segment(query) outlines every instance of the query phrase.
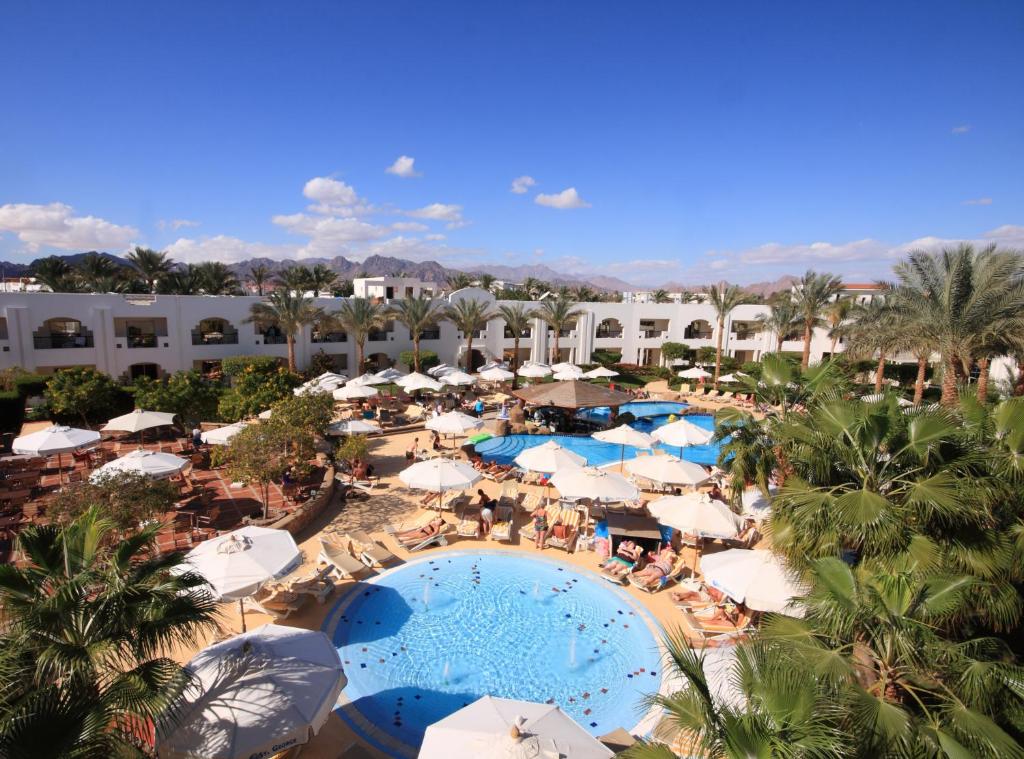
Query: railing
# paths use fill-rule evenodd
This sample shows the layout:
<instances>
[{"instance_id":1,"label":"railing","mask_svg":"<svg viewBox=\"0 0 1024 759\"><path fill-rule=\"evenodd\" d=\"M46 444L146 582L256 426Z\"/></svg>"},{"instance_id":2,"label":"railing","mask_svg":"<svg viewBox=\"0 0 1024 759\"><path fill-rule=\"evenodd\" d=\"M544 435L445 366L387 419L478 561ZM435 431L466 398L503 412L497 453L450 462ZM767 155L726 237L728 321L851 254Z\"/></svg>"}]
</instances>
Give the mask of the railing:
<instances>
[{"instance_id":1,"label":"railing","mask_svg":"<svg viewBox=\"0 0 1024 759\"><path fill-rule=\"evenodd\" d=\"M506 327L504 330L504 337L507 339L511 339L515 338L514 332L510 329ZM532 337L532 329L526 329L520 336L521 339L528 339Z\"/></svg>"},{"instance_id":2,"label":"railing","mask_svg":"<svg viewBox=\"0 0 1024 759\"><path fill-rule=\"evenodd\" d=\"M423 330L420 334L420 340L439 340L441 336L440 329L432 329L428 330ZM410 331L409 339L413 340L413 335Z\"/></svg>"},{"instance_id":3,"label":"railing","mask_svg":"<svg viewBox=\"0 0 1024 759\"><path fill-rule=\"evenodd\" d=\"M218 332L204 333L194 331L191 333L193 345L207 345L234 344L238 344L238 332L228 332L222 333Z\"/></svg>"},{"instance_id":4,"label":"railing","mask_svg":"<svg viewBox=\"0 0 1024 759\"><path fill-rule=\"evenodd\" d=\"M389 332L385 331L371 331L368 335L368 341L388 341Z\"/></svg>"},{"instance_id":5,"label":"railing","mask_svg":"<svg viewBox=\"0 0 1024 759\"><path fill-rule=\"evenodd\" d=\"M486 330L474 330L472 334L472 335L474 339L481 338L485 336Z\"/></svg>"},{"instance_id":6,"label":"railing","mask_svg":"<svg viewBox=\"0 0 1024 759\"><path fill-rule=\"evenodd\" d=\"M692 331L688 329L684 333L684 339L695 339L708 340L713 337L713 331Z\"/></svg>"},{"instance_id":7,"label":"railing","mask_svg":"<svg viewBox=\"0 0 1024 759\"><path fill-rule=\"evenodd\" d=\"M641 330L641 337L647 339L664 337L665 331L656 329L650 329L646 330Z\"/></svg>"},{"instance_id":8,"label":"railing","mask_svg":"<svg viewBox=\"0 0 1024 759\"><path fill-rule=\"evenodd\" d=\"M158 344L157 335L153 334L142 334L142 335L127 336L127 348L155 348Z\"/></svg>"},{"instance_id":9,"label":"railing","mask_svg":"<svg viewBox=\"0 0 1024 759\"><path fill-rule=\"evenodd\" d=\"M756 339L760 333L756 331L746 331L742 332L732 332L732 340L749 340Z\"/></svg>"},{"instance_id":10,"label":"railing","mask_svg":"<svg viewBox=\"0 0 1024 759\"><path fill-rule=\"evenodd\" d=\"M262 335L263 344L267 345L284 344L287 342L287 336L275 334L267 335Z\"/></svg>"},{"instance_id":11,"label":"railing","mask_svg":"<svg viewBox=\"0 0 1024 759\"><path fill-rule=\"evenodd\" d=\"M316 343L342 343L347 342L347 333L343 332L315 333L315 331L311 336L311 342Z\"/></svg>"},{"instance_id":12,"label":"railing","mask_svg":"<svg viewBox=\"0 0 1024 759\"><path fill-rule=\"evenodd\" d=\"M558 331L559 337L569 337L572 335L574 328L569 328L567 329L563 329Z\"/></svg>"},{"instance_id":13,"label":"railing","mask_svg":"<svg viewBox=\"0 0 1024 759\"><path fill-rule=\"evenodd\" d=\"M595 338L621 338L623 334L623 328L619 328L617 329L598 329L595 334Z\"/></svg>"},{"instance_id":14,"label":"railing","mask_svg":"<svg viewBox=\"0 0 1024 759\"><path fill-rule=\"evenodd\" d=\"M50 335L34 336L34 348L39 349L89 348L94 347L93 335L78 335L52 334Z\"/></svg>"}]
</instances>

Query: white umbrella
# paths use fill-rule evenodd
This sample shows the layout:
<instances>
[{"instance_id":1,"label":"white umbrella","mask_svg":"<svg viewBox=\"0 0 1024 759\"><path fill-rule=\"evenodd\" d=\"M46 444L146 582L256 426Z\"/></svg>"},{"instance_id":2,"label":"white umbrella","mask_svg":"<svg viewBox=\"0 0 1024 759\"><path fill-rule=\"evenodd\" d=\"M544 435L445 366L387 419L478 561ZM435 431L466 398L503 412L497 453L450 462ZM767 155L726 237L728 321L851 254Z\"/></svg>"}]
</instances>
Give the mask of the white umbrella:
<instances>
[{"instance_id":1,"label":"white umbrella","mask_svg":"<svg viewBox=\"0 0 1024 759\"><path fill-rule=\"evenodd\" d=\"M648 504L649 512L662 524L679 530L685 534L717 538L728 538L735 537L742 527L742 520L722 502L709 498L705 493L690 493L685 495L662 497Z\"/></svg>"},{"instance_id":2,"label":"white umbrella","mask_svg":"<svg viewBox=\"0 0 1024 759\"><path fill-rule=\"evenodd\" d=\"M467 463L444 458L438 458L415 463L398 474L400 479L409 487L436 493L452 490L464 490L474 485L481 479L481 475L477 470Z\"/></svg>"},{"instance_id":3,"label":"white umbrella","mask_svg":"<svg viewBox=\"0 0 1024 759\"><path fill-rule=\"evenodd\" d=\"M411 393L420 390L428 390L436 392L441 390L446 381L440 381L426 375L419 373L411 373L397 382L405 391Z\"/></svg>"},{"instance_id":4,"label":"white umbrella","mask_svg":"<svg viewBox=\"0 0 1024 759\"><path fill-rule=\"evenodd\" d=\"M719 376L719 382L728 383L734 383L739 381L736 376L732 374L727 374Z\"/></svg>"},{"instance_id":5,"label":"white umbrella","mask_svg":"<svg viewBox=\"0 0 1024 759\"><path fill-rule=\"evenodd\" d=\"M731 549L708 555L703 558L702 569L707 583L754 611L775 612L796 616L801 614L800 608L790 602L791 598L802 595L806 590L773 552L766 550Z\"/></svg>"},{"instance_id":6,"label":"white umbrella","mask_svg":"<svg viewBox=\"0 0 1024 759\"><path fill-rule=\"evenodd\" d=\"M518 369L517 374L522 377L533 378L542 378L552 374L551 368L545 365L529 363L524 365Z\"/></svg>"},{"instance_id":7,"label":"white umbrella","mask_svg":"<svg viewBox=\"0 0 1024 759\"><path fill-rule=\"evenodd\" d=\"M511 380L515 375L514 373L505 369L498 367L494 367L478 372L479 379L490 382L499 382Z\"/></svg>"},{"instance_id":8,"label":"white umbrella","mask_svg":"<svg viewBox=\"0 0 1024 759\"><path fill-rule=\"evenodd\" d=\"M330 388L322 386L316 383L307 383L293 389L293 395L300 396L312 395L331 392L334 388Z\"/></svg>"},{"instance_id":9,"label":"white umbrella","mask_svg":"<svg viewBox=\"0 0 1024 759\"><path fill-rule=\"evenodd\" d=\"M448 365L444 363L438 365L427 370L426 371L427 374L433 377L437 377L441 376L447 372L453 371L453 368Z\"/></svg>"},{"instance_id":10,"label":"white umbrella","mask_svg":"<svg viewBox=\"0 0 1024 759\"><path fill-rule=\"evenodd\" d=\"M640 492L637 487L617 473L590 467L560 469L550 478L550 484L557 489L562 496L569 499L586 498L603 502L611 502L636 499Z\"/></svg>"},{"instance_id":11,"label":"white umbrella","mask_svg":"<svg viewBox=\"0 0 1024 759\"><path fill-rule=\"evenodd\" d=\"M373 424L357 419L334 422L327 426L326 434L333 436L347 436L373 434L378 434L382 433L382 429L377 425Z\"/></svg>"},{"instance_id":12,"label":"white umbrella","mask_svg":"<svg viewBox=\"0 0 1024 759\"><path fill-rule=\"evenodd\" d=\"M737 371L733 374L735 374L735 376L745 378L751 376L741 371Z\"/></svg>"},{"instance_id":13,"label":"white umbrella","mask_svg":"<svg viewBox=\"0 0 1024 759\"><path fill-rule=\"evenodd\" d=\"M741 494L742 504L742 513L757 520L763 519L771 510L771 497L778 489L770 485L768 498L757 487L745 489Z\"/></svg>"},{"instance_id":14,"label":"white umbrella","mask_svg":"<svg viewBox=\"0 0 1024 759\"><path fill-rule=\"evenodd\" d=\"M555 364L552 364L550 368L555 372L577 372L582 373L582 369L579 367L569 362L560 362Z\"/></svg>"},{"instance_id":15,"label":"white umbrella","mask_svg":"<svg viewBox=\"0 0 1024 759\"><path fill-rule=\"evenodd\" d=\"M387 384L391 381L383 379L375 373L365 373L353 379L348 381L347 385L350 386L356 385L361 386L367 386L383 384Z\"/></svg>"},{"instance_id":16,"label":"white umbrella","mask_svg":"<svg viewBox=\"0 0 1024 759\"><path fill-rule=\"evenodd\" d=\"M463 435L468 432L480 429L484 426L483 420L468 415L458 411L451 411L430 419L425 423L425 427L446 435Z\"/></svg>"},{"instance_id":17,"label":"white umbrella","mask_svg":"<svg viewBox=\"0 0 1024 759\"><path fill-rule=\"evenodd\" d=\"M332 395L335 400L350 400L367 398L376 396L378 392L375 388L367 385L353 385L351 382L343 387L333 391Z\"/></svg>"},{"instance_id":18,"label":"white umbrella","mask_svg":"<svg viewBox=\"0 0 1024 759\"><path fill-rule=\"evenodd\" d=\"M466 386L474 384L477 381L475 377L461 370L454 370L441 376L441 378L445 384L456 386Z\"/></svg>"},{"instance_id":19,"label":"white umbrella","mask_svg":"<svg viewBox=\"0 0 1024 759\"><path fill-rule=\"evenodd\" d=\"M550 474L567 468L582 467L586 465L586 458L561 446L552 439L545 443L522 450L514 459L515 463L521 468L532 471Z\"/></svg>"},{"instance_id":20,"label":"white umbrella","mask_svg":"<svg viewBox=\"0 0 1024 759\"><path fill-rule=\"evenodd\" d=\"M171 413L159 412L136 409L126 414L109 420L101 430L106 431L123 431L133 433L156 427L173 425L175 415Z\"/></svg>"},{"instance_id":21,"label":"white umbrella","mask_svg":"<svg viewBox=\"0 0 1024 759\"><path fill-rule=\"evenodd\" d=\"M317 377L313 380L319 384L323 384L327 382L345 383L349 379L346 375L333 372L325 372Z\"/></svg>"},{"instance_id":22,"label":"white umbrella","mask_svg":"<svg viewBox=\"0 0 1024 759\"><path fill-rule=\"evenodd\" d=\"M244 608L241 601L254 593L267 581L282 577L295 569L301 562L302 556L291 534L284 530L252 526L248 526L203 542L186 554L184 567L193 570L204 577L210 585L215 598L222 601L239 600L244 632Z\"/></svg>"},{"instance_id":23,"label":"white umbrella","mask_svg":"<svg viewBox=\"0 0 1024 759\"><path fill-rule=\"evenodd\" d=\"M713 432L702 428L684 418L658 428L652 434L653 438L664 444L680 448L692 445L705 445L711 442L713 436Z\"/></svg>"},{"instance_id":24,"label":"white umbrella","mask_svg":"<svg viewBox=\"0 0 1024 759\"><path fill-rule=\"evenodd\" d=\"M619 373L607 367L599 366L589 371L585 372L583 376L590 379L617 377Z\"/></svg>"},{"instance_id":25,"label":"white umbrella","mask_svg":"<svg viewBox=\"0 0 1024 759\"><path fill-rule=\"evenodd\" d=\"M393 367L382 370L376 374L377 377L389 383L394 382L406 375Z\"/></svg>"},{"instance_id":26,"label":"white umbrella","mask_svg":"<svg viewBox=\"0 0 1024 759\"><path fill-rule=\"evenodd\" d=\"M712 374L698 367L692 367L692 368L679 372L677 376L688 379L697 379L711 377Z\"/></svg>"},{"instance_id":27,"label":"white umbrella","mask_svg":"<svg viewBox=\"0 0 1024 759\"><path fill-rule=\"evenodd\" d=\"M557 706L484 696L470 705L427 727L418 757L422 759L538 759L565 757L569 759L610 759L615 754L590 734Z\"/></svg>"},{"instance_id":28,"label":"white umbrella","mask_svg":"<svg viewBox=\"0 0 1024 759\"><path fill-rule=\"evenodd\" d=\"M158 756L164 759L194 759L199 756L239 759L271 755L308 742L310 732L317 734L329 717L343 688L347 683L338 651L323 632L270 624L202 649L186 666L198 686L186 690L172 720L157 727Z\"/></svg>"},{"instance_id":29,"label":"white umbrella","mask_svg":"<svg viewBox=\"0 0 1024 759\"><path fill-rule=\"evenodd\" d=\"M656 441L651 435L637 430L625 423L617 427L602 430L592 435L595 440L620 445L620 466L624 460L624 450L626 445L644 449L651 449Z\"/></svg>"},{"instance_id":30,"label":"white umbrella","mask_svg":"<svg viewBox=\"0 0 1024 759\"><path fill-rule=\"evenodd\" d=\"M566 381L579 380L583 378L583 372L576 367L575 370L565 369L558 371L552 377L557 381Z\"/></svg>"},{"instance_id":31,"label":"white umbrella","mask_svg":"<svg viewBox=\"0 0 1024 759\"><path fill-rule=\"evenodd\" d=\"M100 432L58 425L52 426L14 439L12 446L13 453L17 454L48 457L55 454L58 456L58 471L62 474L62 454L87 446L97 444L100 440Z\"/></svg>"},{"instance_id":32,"label":"white umbrella","mask_svg":"<svg viewBox=\"0 0 1024 759\"><path fill-rule=\"evenodd\" d=\"M145 450L140 448L105 464L94 471L89 478L94 482L100 481L106 477L121 472L135 472L144 474L154 479L163 479L178 473L188 465L188 460L171 454L155 451Z\"/></svg>"},{"instance_id":33,"label":"white umbrella","mask_svg":"<svg viewBox=\"0 0 1024 759\"><path fill-rule=\"evenodd\" d=\"M201 439L203 443L214 445L225 445L236 435L247 426L245 422L239 422L221 427L201 433Z\"/></svg>"},{"instance_id":34,"label":"white umbrella","mask_svg":"<svg viewBox=\"0 0 1024 759\"><path fill-rule=\"evenodd\" d=\"M633 474L662 484L695 486L707 480L710 476L706 470L698 464L672 456L660 455L637 457L626 463L626 469Z\"/></svg>"}]
</instances>

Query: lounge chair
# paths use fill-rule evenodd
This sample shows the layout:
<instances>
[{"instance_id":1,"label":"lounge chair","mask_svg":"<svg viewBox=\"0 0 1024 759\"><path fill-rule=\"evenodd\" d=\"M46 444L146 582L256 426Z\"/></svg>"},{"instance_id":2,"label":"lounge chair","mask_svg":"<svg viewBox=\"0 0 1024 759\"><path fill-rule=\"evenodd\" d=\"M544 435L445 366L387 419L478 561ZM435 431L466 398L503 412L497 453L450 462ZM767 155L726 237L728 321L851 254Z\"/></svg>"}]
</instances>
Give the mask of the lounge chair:
<instances>
[{"instance_id":1,"label":"lounge chair","mask_svg":"<svg viewBox=\"0 0 1024 759\"><path fill-rule=\"evenodd\" d=\"M397 557L390 551L363 531L351 531L346 534L350 541L351 549L363 563L370 567L382 567L390 562L397 561Z\"/></svg>"},{"instance_id":2,"label":"lounge chair","mask_svg":"<svg viewBox=\"0 0 1024 759\"><path fill-rule=\"evenodd\" d=\"M316 599L318 603L323 604L326 599L333 591L335 586L330 577L334 567L329 565L306 578L291 582L287 585L287 589L295 593L309 595Z\"/></svg>"},{"instance_id":3,"label":"lounge chair","mask_svg":"<svg viewBox=\"0 0 1024 759\"><path fill-rule=\"evenodd\" d=\"M536 538L536 532L534 522L531 518L527 523L520 528L520 538L529 542L533 542ZM547 506L547 529L550 530L558 521L561 517L561 508L555 505Z\"/></svg>"},{"instance_id":4,"label":"lounge chair","mask_svg":"<svg viewBox=\"0 0 1024 759\"><path fill-rule=\"evenodd\" d=\"M732 400L735 394L733 391L727 391L723 392L717 402L726 403Z\"/></svg>"},{"instance_id":5,"label":"lounge chair","mask_svg":"<svg viewBox=\"0 0 1024 759\"><path fill-rule=\"evenodd\" d=\"M368 571L368 567L351 553L348 546L335 538L320 536L321 550L318 558L327 564L342 577L351 579L362 572Z\"/></svg>"},{"instance_id":6,"label":"lounge chair","mask_svg":"<svg viewBox=\"0 0 1024 759\"><path fill-rule=\"evenodd\" d=\"M741 531L735 538L727 538L721 539L722 544L731 548L742 548L749 549L754 547L761 538L761 534L753 525Z\"/></svg>"},{"instance_id":7,"label":"lounge chair","mask_svg":"<svg viewBox=\"0 0 1024 759\"><path fill-rule=\"evenodd\" d=\"M254 610L268 615L276 620L286 618L292 613L302 608L308 600L309 596L297 593L275 585L265 585L253 595L243 600L243 608L247 610Z\"/></svg>"},{"instance_id":8,"label":"lounge chair","mask_svg":"<svg viewBox=\"0 0 1024 759\"><path fill-rule=\"evenodd\" d=\"M615 584L624 585L627 583L629 574L635 567L635 563L619 556L612 557L607 561L614 561L629 568L626 573L612 573L606 568L602 568L601 573L601 577L607 581Z\"/></svg>"},{"instance_id":9,"label":"lounge chair","mask_svg":"<svg viewBox=\"0 0 1024 759\"><path fill-rule=\"evenodd\" d=\"M713 637L726 636L739 636L751 632L754 628L754 617L748 612L742 612L735 624L708 621L700 618L712 613L716 606L711 606L696 611L685 609L679 609L688 630L692 632L704 641Z\"/></svg>"},{"instance_id":10,"label":"lounge chair","mask_svg":"<svg viewBox=\"0 0 1024 759\"><path fill-rule=\"evenodd\" d=\"M451 529L451 525L447 523L443 523L438 532L432 535L424 537L420 536L411 537L402 535L398 529L390 525L385 527L385 531L402 547L410 552L416 552L435 545L446 546L448 543L446 535ZM436 517L431 517L425 524Z\"/></svg>"},{"instance_id":11,"label":"lounge chair","mask_svg":"<svg viewBox=\"0 0 1024 759\"><path fill-rule=\"evenodd\" d=\"M645 591L649 593L654 593L673 583L678 581L682 574L687 569L684 556L681 554L677 559L674 565L668 575L660 577L657 581L646 582L637 578L635 572L630 572L628 579L629 583L634 587Z\"/></svg>"},{"instance_id":12,"label":"lounge chair","mask_svg":"<svg viewBox=\"0 0 1024 759\"><path fill-rule=\"evenodd\" d=\"M441 503L438 508L441 510L449 510L454 512L468 505L471 499L470 495L456 491L448 491L442 495Z\"/></svg>"},{"instance_id":13,"label":"lounge chair","mask_svg":"<svg viewBox=\"0 0 1024 759\"><path fill-rule=\"evenodd\" d=\"M500 506L508 506L514 510L519 504L520 496L518 484L514 482L503 482L497 504Z\"/></svg>"},{"instance_id":14,"label":"lounge chair","mask_svg":"<svg viewBox=\"0 0 1024 759\"><path fill-rule=\"evenodd\" d=\"M559 521L554 524L544 545L561 549L571 553L578 537L581 517L581 511L563 508L561 512ZM559 526L565 530L558 530Z\"/></svg>"},{"instance_id":15,"label":"lounge chair","mask_svg":"<svg viewBox=\"0 0 1024 759\"><path fill-rule=\"evenodd\" d=\"M720 395L720 391L714 389L710 389L704 396L705 399L711 401L717 401Z\"/></svg>"},{"instance_id":16,"label":"lounge chair","mask_svg":"<svg viewBox=\"0 0 1024 759\"><path fill-rule=\"evenodd\" d=\"M465 508L457 526L457 533L460 537L477 538L480 536L480 510L477 508Z\"/></svg>"},{"instance_id":17,"label":"lounge chair","mask_svg":"<svg viewBox=\"0 0 1024 759\"><path fill-rule=\"evenodd\" d=\"M690 395L697 398L702 397L706 394L708 388L701 386L697 386Z\"/></svg>"},{"instance_id":18,"label":"lounge chair","mask_svg":"<svg viewBox=\"0 0 1024 759\"><path fill-rule=\"evenodd\" d=\"M490 539L505 542L511 541L514 524L514 507L510 505L504 505L500 503L495 509L494 513L495 519L490 532Z\"/></svg>"},{"instance_id":19,"label":"lounge chair","mask_svg":"<svg viewBox=\"0 0 1024 759\"><path fill-rule=\"evenodd\" d=\"M542 504L542 500L541 496L535 493L527 493L520 504L522 510L528 513L532 513L536 508Z\"/></svg>"}]
</instances>

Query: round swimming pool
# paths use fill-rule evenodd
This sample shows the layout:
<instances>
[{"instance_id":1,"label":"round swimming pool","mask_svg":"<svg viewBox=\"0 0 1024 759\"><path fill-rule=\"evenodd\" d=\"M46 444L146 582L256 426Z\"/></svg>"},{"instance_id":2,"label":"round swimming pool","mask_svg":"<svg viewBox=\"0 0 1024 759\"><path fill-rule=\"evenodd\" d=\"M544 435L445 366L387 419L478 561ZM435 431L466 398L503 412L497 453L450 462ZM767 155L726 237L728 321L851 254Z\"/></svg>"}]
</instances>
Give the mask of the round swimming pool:
<instances>
[{"instance_id":1,"label":"round swimming pool","mask_svg":"<svg viewBox=\"0 0 1024 759\"><path fill-rule=\"evenodd\" d=\"M340 603L325 625L341 655L349 681L342 695L348 702L338 713L367 738L391 754L415 756L426 727L484 695L557 704L594 735L636 725L642 717L642 697L660 688L659 652L649 618L623 591L557 562L538 557L525 558L498 552L451 552L408 563L357 585Z\"/></svg>"},{"instance_id":2,"label":"round swimming pool","mask_svg":"<svg viewBox=\"0 0 1024 759\"><path fill-rule=\"evenodd\" d=\"M635 457L638 449L626 445L624 452L620 445L598 441L588 436L517 434L490 438L476 444L475 449L484 460L506 465L512 465L516 456L523 450L552 440L586 458L588 466L596 466L618 463L623 454L626 459ZM716 465L719 453L719 444L713 443L706 445L681 448L659 445L670 453L702 465ZM686 415L687 420L704 429L714 430L714 418L710 415ZM647 425L640 424L640 420L631 426L649 431L666 423L669 415L648 417L653 421Z\"/></svg>"}]
</instances>

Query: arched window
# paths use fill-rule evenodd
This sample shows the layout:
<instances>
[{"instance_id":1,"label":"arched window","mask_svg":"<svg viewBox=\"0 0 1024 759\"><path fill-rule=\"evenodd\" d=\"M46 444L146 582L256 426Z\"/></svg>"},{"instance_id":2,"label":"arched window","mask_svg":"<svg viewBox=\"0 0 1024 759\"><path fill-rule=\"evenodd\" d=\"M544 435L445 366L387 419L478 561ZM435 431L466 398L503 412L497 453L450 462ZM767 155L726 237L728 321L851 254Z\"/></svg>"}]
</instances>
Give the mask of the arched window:
<instances>
[{"instance_id":1,"label":"arched window","mask_svg":"<svg viewBox=\"0 0 1024 759\"><path fill-rule=\"evenodd\" d=\"M33 333L34 347L38 349L94 347L93 334L79 320L68 317L55 317L45 321L38 331Z\"/></svg>"},{"instance_id":2,"label":"arched window","mask_svg":"<svg viewBox=\"0 0 1024 759\"><path fill-rule=\"evenodd\" d=\"M622 336L623 332L623 326L620 321L614 318L606 318L597 325L595 335L596 338L618 338Z\"/></svg>"},{"instance_id":3,"label":"arched window","mask_svg":"<svg viewBox=\"0 0 1024 759\"><path fill-rule=\"evenodd\" d=\"M201 320L196 327L192 329L192 345L238 344L238 332L236 327L227 319L220 317L209 317Z\"/></svg>"},{"instance_id":4,"label":"arched window","mask_svg":"<svg viewBox=\"0 0 1024 759\"><path fill-rule=\"evenodd\" d=\"M713 329L711 324L707 320L699 319L691 322L686 328L684 332L684 339L711 339L713 335Z\"/></svg>"}]
</instances>

